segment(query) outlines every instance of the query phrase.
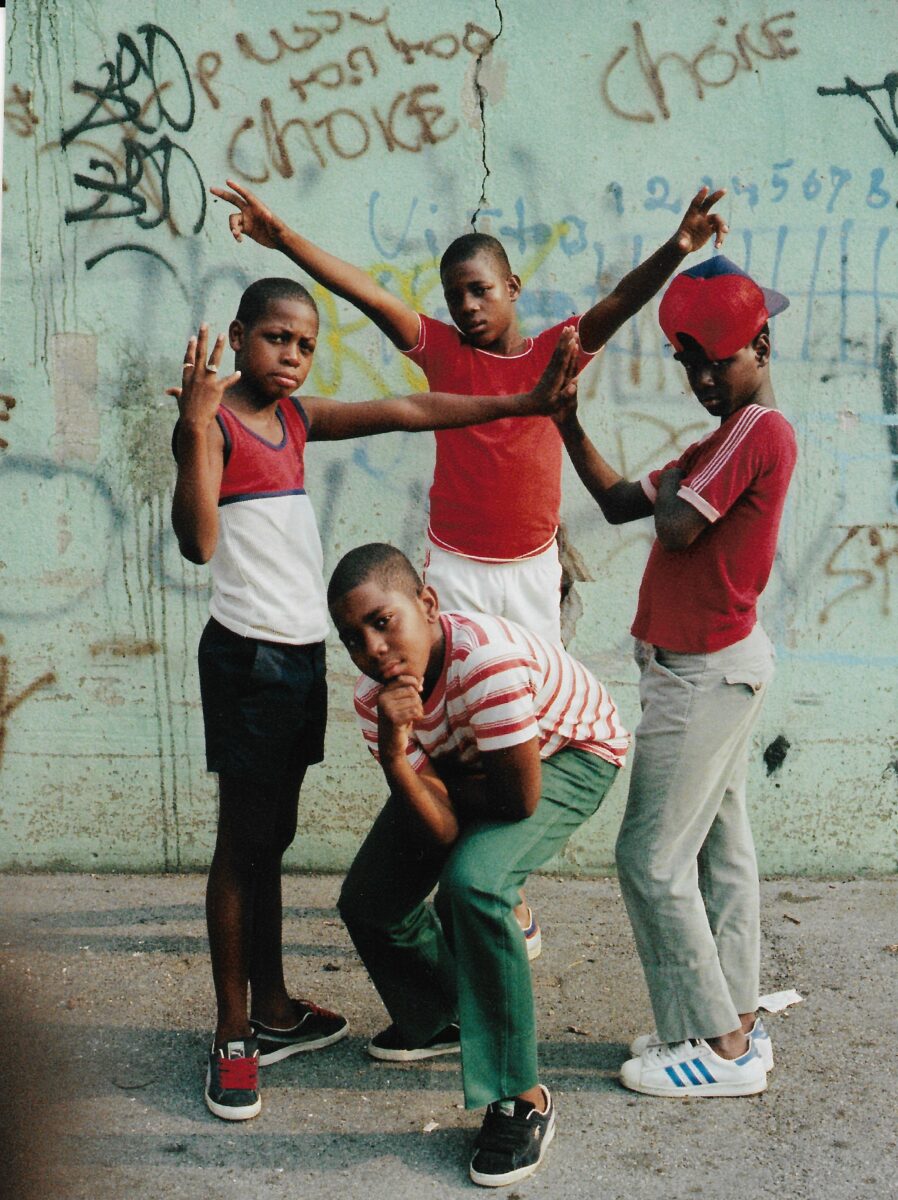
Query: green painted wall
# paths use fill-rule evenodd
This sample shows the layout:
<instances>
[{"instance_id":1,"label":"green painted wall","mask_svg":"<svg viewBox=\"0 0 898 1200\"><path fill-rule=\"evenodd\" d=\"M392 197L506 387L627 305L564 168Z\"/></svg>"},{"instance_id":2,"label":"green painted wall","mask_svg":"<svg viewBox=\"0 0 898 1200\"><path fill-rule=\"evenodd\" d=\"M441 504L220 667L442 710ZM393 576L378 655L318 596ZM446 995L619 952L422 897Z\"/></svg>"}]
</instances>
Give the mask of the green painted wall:
<instances>
[{"instance_id":1,"label":"green painted wall","mask_svg":"<svg viewBox=\"0 0 898 1200\"><path fill-rule=\"evenodd\" d=\"M778 676L753 744L751 793L762 866L767 872L895 870L898 755L895 744L898 577L896 374L898 183L894 10L870 0L799 5L581 0L550 8L538 0L376 0L325 10L282 0L264 3L14 0L8 11L3 217L0 496L0 866L171 869L205 864L214 834L214 782L204 774L194 652L206 608L207 573L181 561L167 520L174 471L168 447L174 409L162 389L177 380L184 343L202 317L223 330L247 281L286 269L272 252L230 241L224 209L206 190L230 173L250 184L299 228L372 271L426 311L442 311L434 254L471 222L502 237L527 286L519 309L528 332L586 306L674 229L684 204L703 178L727 187L728 254L792 296L792 309L776 321L774 378L781 405L797 428L801 455L763 616L780 654ZM665 348L651 305L583 376L583 413L596 441L631 474L662 461L708 427ZM346 548L373 537L392 539L418 558L433 447L429 436L395 436L310 450L308 468L329 568ZM574 650L609 683L632 727L638 703L627 631L650 535L646 525L609 529L571 475L564 500L568 538L583 573L567 615ZM331 722L326 763L309 774L293 865L342 869L383 797L378 770L366 760L349 712L352 671L339 645L331 647ZM420 378L355 311L320 294L325 329L308 390L354 398L420 387ZM622 782L608 807L570 847L561 868L605 872L626 789ZM783 765L768 775L762 751L780 735L790 743Z\"/></svg>"}]
</instances>

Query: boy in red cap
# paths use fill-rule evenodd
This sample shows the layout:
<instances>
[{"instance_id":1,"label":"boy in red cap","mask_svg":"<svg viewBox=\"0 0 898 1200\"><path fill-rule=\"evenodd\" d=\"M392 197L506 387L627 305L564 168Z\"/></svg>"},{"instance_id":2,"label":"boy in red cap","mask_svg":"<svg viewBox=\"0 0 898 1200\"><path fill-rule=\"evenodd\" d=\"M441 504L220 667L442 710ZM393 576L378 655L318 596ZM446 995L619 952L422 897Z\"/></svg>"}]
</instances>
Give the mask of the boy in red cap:
<instances>
[{"instance_id":1,"label":"boy in red cap","mask_svg":"<svg viewBox=\"0 0 898 1200\"><path fill-rule=\"evenodd\" d=\"M637 730L629 798L616 849L619 874L653 1006L657 1031L636 1039L621 1072L623 1086L654 1096L745 1095L763 1091L772 1059L769 1036L756 1016L760 941L757 867L745 800L748 741L773 671L773 649L756 616L756 603L769 578L785 496L796 459L795 435L788 421L776 410L771 381L768 319L789 305L785 297L760 287L723 255L677 275L662 300L658 318L698 400L720 426L663 467L637 482L626 481L600 456L579 424L575 401L556 418L573 465L609 522L617 524L652 515L656 534L642 580L634 624L643 714Z\"/></svg>"}]
</instances>

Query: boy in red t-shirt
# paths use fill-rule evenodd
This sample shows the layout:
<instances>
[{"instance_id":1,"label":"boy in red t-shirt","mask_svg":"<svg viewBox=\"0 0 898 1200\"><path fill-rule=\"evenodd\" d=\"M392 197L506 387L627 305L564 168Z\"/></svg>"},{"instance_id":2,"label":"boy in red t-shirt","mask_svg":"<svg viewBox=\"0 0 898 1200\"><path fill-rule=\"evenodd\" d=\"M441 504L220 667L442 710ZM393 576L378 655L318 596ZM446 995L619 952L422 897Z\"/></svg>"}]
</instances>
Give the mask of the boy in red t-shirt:
<instances>
[{"instance_id":1,"label":"boy in red t-shirt","mask_svg":"<svg viewBox=\"0 0 898 1200\"><path fill-rule=\"evenodd\" d=\"M760 287L722 254L676 277L662 300L658 316L701 406L720 421L719 428L637 483L624 480L598 453L578 422L575 402L556 419L575 470L612 524L652 515L656 534L641 585L634 624L643 714L637 730L630 792L616 851L622 892L629 911L654 1010L657 1032L635 1040L620 1075L625 1087L651 1095L745 1095L763 1091L772 1059L769 1038L757 1015L760 938L757 868L745 800L748 741L773 670L773 650L757 619L756 604L771 570L781 515L796 456L795 432L776 407L770 377L769 318L787 306L785 297Z\"/></svg>"}]
</instances>

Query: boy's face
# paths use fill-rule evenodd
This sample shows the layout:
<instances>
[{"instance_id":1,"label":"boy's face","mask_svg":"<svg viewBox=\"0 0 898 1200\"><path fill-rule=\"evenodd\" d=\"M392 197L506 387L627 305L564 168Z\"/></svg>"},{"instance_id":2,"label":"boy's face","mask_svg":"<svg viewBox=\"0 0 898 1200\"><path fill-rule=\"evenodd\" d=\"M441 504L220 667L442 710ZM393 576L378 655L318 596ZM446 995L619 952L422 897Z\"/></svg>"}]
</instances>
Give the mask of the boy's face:
<instances>
[{"instance_id":1,"label":"boy's face","mask_svg":"<svg viewBox=\"0 0 898 1200\"><path fill-rule=\"evenodd\" d=\"M443 291L452 319L469 343L481 349L488 349L501 339L514 321L514 305L521 291L521 281L516 275L506 275L491 254L481 251L472 257L446 269L442 276Z\"/></svg>"},{"instance_id":2,"label":"boy's face","mask_svg":"<svg viewBox=\"0 0 898 1200\"><path fill-rule=\"evenodd\" d=\"M310 370L318 334L318 316L311 306L297 299L279 299L268 303L262 316L249 327L236 320L231 323L229 332L230 344L235 353L235 364L241 372L240 383L267 403L292 393L301 386Z\"/></svg>"},{"instance_id":3,"label":"boy's face","mask_svg":"<svg viewBox=\"0 0 898 1200\"><path fill-rule=\"evenodd\" d=\"M439 617L439 607L435 590L426 585L417 597L395 588L386 588L373 576L334 602L330 610L339 635L356 668L382 685L401 675L413 676L421 685L442 667L443 637Z\"/></svg>"},{"instance_id":4,"label":"boy's face","mask_svg":"<svg viewBox=\"0 0 898 1200\"><path fill-rule=\"evenodd\" d=\"M765 381L770 349L768 335L762 332L748 345L726 359L710 360L700 345L691 338L681 337L685 348L674 356L683 366L692 391L708 413L722 422L757 397Z\"/></svg>"}]
</instances>

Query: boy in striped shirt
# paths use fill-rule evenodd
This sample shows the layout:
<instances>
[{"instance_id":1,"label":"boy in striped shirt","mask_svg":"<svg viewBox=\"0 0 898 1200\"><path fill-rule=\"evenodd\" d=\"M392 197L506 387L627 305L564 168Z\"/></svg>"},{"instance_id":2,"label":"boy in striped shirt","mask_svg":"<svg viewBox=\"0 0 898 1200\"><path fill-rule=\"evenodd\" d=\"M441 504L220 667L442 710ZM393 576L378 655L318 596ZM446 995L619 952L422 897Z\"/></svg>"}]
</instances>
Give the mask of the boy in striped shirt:
<instances>
[{"instance_id":1,"label":"boy in striped shirt","mask_svg":"<svg viewBox=\"0 0 898 1200\"><path fill-rule=\"evenodd\" d=\"M554 1108L548 1090L538 1082L533 995L524 938L512 912L527 874L545 864L599 806L624 760L630 739L604 686L562 648L500 617L440 611L435 590L423 584L407 558L390 545L375 543L352 550L337 565L328 588L328 604L340 637L362 676L355 688L355 706L365 741L382 768L391 793L346 877L338 906L352 938L394 1023L368 1045L373 1058L410 1062L461 1049L466 1107L488 1106L469 1170L474 1182L493 1187L523 1179L535 1170L554 1132ZM436 912L424 902L437 883Z\"/></svg>"},{"instance_id":2,"label":"boy in striped shirt","mask_svg":"<svg viewBox=\"0 0 898 1200\"><path fill-rule=\"evenodd\" d=\"M637 640L642 718L637 729L629 798L617 845L617 866L653 1006L657 1032L636 1039L620 1073L623 1085L655 1096L746 1095L763 1091L772 1059L769 1037L757 1017L760 942L758 875L745 795L749 739L773 671L773 650L757 618L756 603L768 580L796 450L794 429L776 407L770 376L769 319L789 304L784 296L760 287L725 256L719 255L677 276L662 299L658 317L699 403L720 425L663 468L634 483L622 478L597 452L577 420L576 402L556 418L572 463L609 521L616 524L652 515L656 534L643 577L632 631Z\"/></svg>"}]
</instances>

